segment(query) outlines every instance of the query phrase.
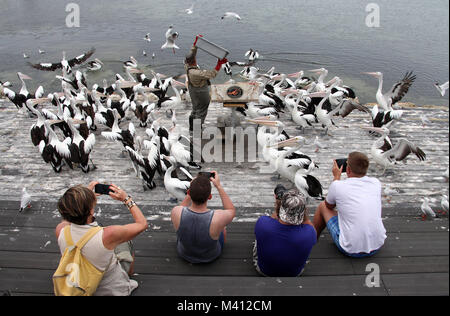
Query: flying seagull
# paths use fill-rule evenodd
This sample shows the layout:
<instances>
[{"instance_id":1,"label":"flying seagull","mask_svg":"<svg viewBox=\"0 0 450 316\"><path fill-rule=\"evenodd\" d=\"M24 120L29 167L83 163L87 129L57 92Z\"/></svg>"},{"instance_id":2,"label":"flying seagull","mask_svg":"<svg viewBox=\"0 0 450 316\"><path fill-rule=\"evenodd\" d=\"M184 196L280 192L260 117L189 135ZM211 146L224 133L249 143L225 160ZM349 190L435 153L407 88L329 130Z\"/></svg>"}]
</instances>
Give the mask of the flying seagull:
<instances>
[{"instance_id":1,"label":"flying seagull","mask_svg":"<svg viewBox=\"0 0 450 316\"><path fill-rule=\"evenodd\" d=\"M189 15L193 14L194 4L192 4L190 8L186 9L185 8L185 12Z\"/></svg>"},{"instance_id":2,"label":"flying seagull","mask_svg":"<svg viewBox=\"0 0 450 316\"><path fill-rule=\"evenodd\" d=\"M434 84L436 88L440 93L442 97L444 97L449 87L449 81L447 81L447 82L441 85L437 82Z\"/></svg>"},{"instance_id":3,"label":"flying seagull","mask_svg":"<svg viewBox=\"0 0 450 316\"><path fill-rule=\"evenodd\" d=\"M175 41L178 37L178 32L174 32L173 28L172 24L167 31L165 35L166 39L165 45L164 43L161 48L161 49L172 48L173 50L174 55L175 53L175 49L179 49L179 48L175 43Z\"/></svg>"}]
</instances>

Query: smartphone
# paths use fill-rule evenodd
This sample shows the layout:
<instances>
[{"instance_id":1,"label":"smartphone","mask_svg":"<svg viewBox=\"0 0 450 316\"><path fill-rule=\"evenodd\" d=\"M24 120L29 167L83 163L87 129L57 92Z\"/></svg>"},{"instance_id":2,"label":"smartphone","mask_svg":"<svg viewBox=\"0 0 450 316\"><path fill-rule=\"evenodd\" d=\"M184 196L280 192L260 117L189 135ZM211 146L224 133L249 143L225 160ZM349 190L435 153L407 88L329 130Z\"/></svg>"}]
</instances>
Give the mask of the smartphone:
<instances>
[{"instance_id":1,"label":"smartphone","mask_svg":"<svg viewBox=\"0 0 450 316\"><path fill-rule=\"evenodd\" d=\"M110 185L106 184L96 184L95 187L95 193L107 195L109 195L109 192L112 192L111 188L110 190Z\"/></svg>"},{"instance_id":2,"label":"smartphone","mask_svg":"<svg viewBox=\"0 0 450 316\"><path fill-rule=\"evenodd\" d=\"M200 177L201 176L205 176L209 179L211 178L215 178L215 172L199 172Z\"/></svg>"},{"instance_id":3,"label":"smartphone","mask_svg":"<svg viewBox=\"0 0 450 316\"><path fill-rule=\"evenodd\" d=\"M346 158L344 159L336 159L336 162L339 168L341 168L342 165L343 167L342 172L345 173L346 173L347 164L347 160L349 159Z\"/></svg>"}]
</instances>

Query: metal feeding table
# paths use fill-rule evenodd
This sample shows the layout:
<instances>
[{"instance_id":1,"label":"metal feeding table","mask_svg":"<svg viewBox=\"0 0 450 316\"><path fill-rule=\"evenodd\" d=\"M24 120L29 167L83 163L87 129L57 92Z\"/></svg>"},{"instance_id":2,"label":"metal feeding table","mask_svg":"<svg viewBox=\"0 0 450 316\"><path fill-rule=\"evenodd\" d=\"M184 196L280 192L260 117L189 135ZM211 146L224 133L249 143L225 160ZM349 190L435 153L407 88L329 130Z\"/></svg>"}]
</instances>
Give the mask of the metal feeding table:
<instances>
[{"instance_id":1,"label":"metal feeding table","mask_svg":"<svg viewBox=\"0 0 450 316\"><path fill-rule=\"evenodd\" d=\"M223 103L223 106L227 108L231 108L231 126L235 127L239 121L236 116L236 108L244 108L248 102L257 102L259 94L259 85L255 83L243 82L237 82L235 83L229 83L213 85L211 87L211 101L216 102Z\"/></svg>"}]
</instances>

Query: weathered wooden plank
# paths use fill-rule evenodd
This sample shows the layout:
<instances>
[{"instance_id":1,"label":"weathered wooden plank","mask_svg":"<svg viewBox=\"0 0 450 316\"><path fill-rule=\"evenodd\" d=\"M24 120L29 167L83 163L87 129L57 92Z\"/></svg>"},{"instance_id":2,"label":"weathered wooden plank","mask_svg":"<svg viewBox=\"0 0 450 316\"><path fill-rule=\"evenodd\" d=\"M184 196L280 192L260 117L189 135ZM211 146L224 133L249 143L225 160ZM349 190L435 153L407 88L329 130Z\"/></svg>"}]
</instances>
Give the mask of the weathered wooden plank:
<instances>
[{"instance_id":1,"label":"weathered wooden plank","mask_svg":"<svg viewBox=\"0 0 450 316\"><path fill-rule=\"evenodd\" d=\"M384 283L389 294L393 296L449 296L449 273L419 273L417 274L408 274L386 275L382 277Z\"/></svg>"}]
</instances>

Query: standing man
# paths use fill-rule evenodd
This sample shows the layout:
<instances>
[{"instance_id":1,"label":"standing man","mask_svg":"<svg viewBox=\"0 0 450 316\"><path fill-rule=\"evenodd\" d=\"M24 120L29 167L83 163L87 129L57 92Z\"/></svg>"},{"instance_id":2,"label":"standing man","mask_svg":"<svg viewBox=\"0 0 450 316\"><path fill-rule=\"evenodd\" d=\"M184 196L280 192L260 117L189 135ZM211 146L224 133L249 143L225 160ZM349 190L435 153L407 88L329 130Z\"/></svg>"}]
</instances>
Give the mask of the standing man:
<instances>
[{"instance_id":1,"label":"standing man","mask_svg":"<svg viewBox=\"0 0 450 316\"><path fill-rule=\"evenodd\" d=\"M219 59L214 70L201 70L197 64L196 57L197 49L196 45L198 38L203 36L198 34L190 51L186 56L185 61L185 68L188 80L188 86L189 94L191 98L193 107L191 114L189 117L189 128L192 133L193 130L194 120L199 119L201 120L201 124L204 124L205 118L206 118L210 101L210 79L215 78L220 70L222 65L227 62L227 58Z\"/></svg>"},{"instance_id":2,"label":"standing man","mask_svg":"<svg viewBox=\"0 0 450 316\"><path fill-rule=\"evenodd\" d=\"M330 186L326 200L319 205L314 216L313 223L316 230L318 240L322 231L327 227L334 242L339 250L345 255L356 258L369 257L375 254L384 244L386 237L386 231L382 221L381 183L378 179L365 176L369 166L369 159L364 153L354 152L349 154L347 165L347 180L341 180L341 176L343 167L339 168L335 160L332 171L334 180Z\"/></svg>"}]
</instances>

